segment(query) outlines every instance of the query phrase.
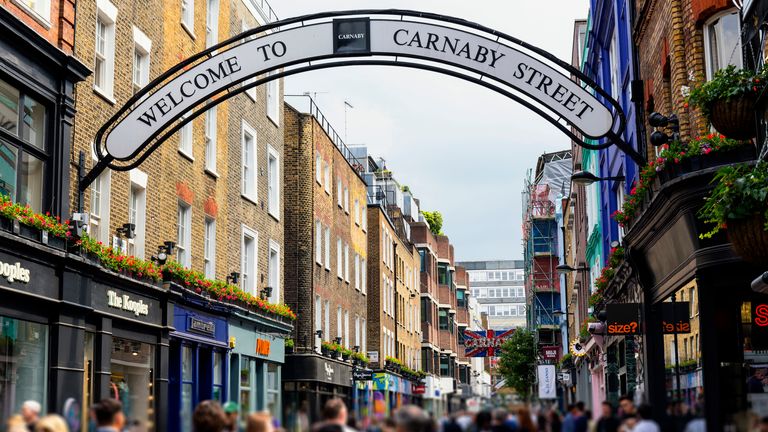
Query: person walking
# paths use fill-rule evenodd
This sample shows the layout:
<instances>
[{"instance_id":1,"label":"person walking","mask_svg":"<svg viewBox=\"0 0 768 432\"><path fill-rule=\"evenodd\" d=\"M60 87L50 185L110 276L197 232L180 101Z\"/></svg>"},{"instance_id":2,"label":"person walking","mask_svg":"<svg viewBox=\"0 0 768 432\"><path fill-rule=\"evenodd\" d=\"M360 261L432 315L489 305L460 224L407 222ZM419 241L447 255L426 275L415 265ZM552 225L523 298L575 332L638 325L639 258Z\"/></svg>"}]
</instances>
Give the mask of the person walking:
<instances>
[{"instance_id":1,"label":"person walking","mask_svg":"<svg viewBox=\"0 0 768 432\"><path fill-rule=\"evenodd\" d=\"M107 398L95 403L92 409L93 417L96 422L97 432L121 432L125 426L126 420L122 410L122 403L115 399Z\"/></svg>"},{"instance_id":2,"label":"person walking","mask_svg":"<svg viewBox=\"0 0 768 432\"><path fill-rule=\"evenodd\" d=\"M226 417L227 422L225 428L225 432L238 432L242 429L239 424L239 418L240 408L238 403L234 401L228 401L223 405L223 409Z\"/></svg>"},{"instance_id":3,"label":"person walking","mask_svg":"<svg viewBox=\"0 0 768 432\"><path fill-rule=\"evenodd\" d=\"M517 418L518 422L517 426L517 430L521 432L537 432L536 427L533 421L531 413L527 408L519 408Z\"/></svg>"},{"instance_id":4,"label":"person walking","mask_svg":"<svg viewBox=\"0 0 768 432\"><path fill-rule=\"evenodd\" d=\"M258 413L253 413L248 416L246 426L245 432L274 432L274 428L272 419L271 415L267 412L256 412Z\"/></svg>"},{"instance_id":5,"label":"person walking","mask_svg":"<svg viewBox=\"0 0 768 432\"><path fill-rule=\"evenodd\" d=\"M636 424L632 430L632 432L661 432L659 425L652 419L652 411L650 405L644 404L637 409L637 415L639 420Z\"/></svg>"},{"instance_id":6,"label":"person walking","mask_svg":"<svg viewBox=\"0 0 768 432\"><path fill-rule=\"evenodd\" d=\"M339 398L332 398L327 401L324 406L322 411L323 421L313 426L313 432L355 432L357 431L347 425L348 419L348 411L344 402Z\"/></svg>"},{"instance_id":7,"label":"person walking","mask_svg":"<svg viewBox=\"0 0 768 432\"><path fill-rule=\"evenodd\" d=\"M217 401L210 400L206 400L199 403L195 409L192 419L193 427L193 432L223 432L228 422L227 417L222 407Z\"/></svg>"},{"instance_id":8,"label":"person walking","mask_svg":"<svg viewBox=\"0 0 768 432\"><path fill-rule=\"evenodd\" d=\"M28 431L33 432L35 427L36 423L39 419L41 411L41 405L39 402L32 400L28 400L24 402L23 401L20 411L21 416L26 424Z\"/></svg>"},{"instance_id":9,"label":"person walking","mask_svg":"<svg viewBox=\"0 0 768 432\"><path fill-rule=\"evenodd\" d=\"M584 407L584 402L578 401L574 406L573 414L574 422L574 432L588 432L588 419L585 413Z\"/></svg>"},{"instance_id":10,"label":"person walking","mask_svg":"<svg viewBox=\"0 0 768 432\"><path fill-rule=\"evenodd\" d=\"M395 432L434 432L435 427L429 416L424 410L417 406L413 405L405 405L397 410L394 415L395 427Z\"/></svg>"},{"instance_id":11,"label":"person walking","mask_svg":"<svg viewBox=\"0 0 768 432\"><path fill-rule=\"evenodd\" d=\"M70 432L67 424L63 417L55 414L50 414L43 417L37 421L34 431L37 432Z\"/></svg>"},{"instance_id":12,"label":"person walking","mask_svg":"<svg viewBox=\"0 0 768 432\"><path fill-rule=\"evenodd\" d=\"M601 405L601 416L597 423L596 432L618 432L618 430L620 423L618 419L614 414L613 405L608 401L604 401Z\"/></svg>"}]
</instances>

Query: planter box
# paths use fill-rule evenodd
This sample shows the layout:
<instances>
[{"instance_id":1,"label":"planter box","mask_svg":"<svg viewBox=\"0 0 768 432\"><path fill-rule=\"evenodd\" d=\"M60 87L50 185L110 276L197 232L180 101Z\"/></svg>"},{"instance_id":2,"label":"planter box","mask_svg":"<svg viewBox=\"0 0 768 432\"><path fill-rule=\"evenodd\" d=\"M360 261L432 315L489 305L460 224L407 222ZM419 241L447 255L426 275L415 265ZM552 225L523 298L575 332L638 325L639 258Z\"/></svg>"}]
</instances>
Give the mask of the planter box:
<instances>
[{"instance_id":1,"label":"planter box","mask_svg":"<svg viewBox=\"0 0 768 432\"><path fill-rule=\"evenodd\" d=\"M13 221L12 219L8 219L4 217L0 217L0 230L9 232L13 232Z\"/></svg>"},{"instance_id":2,"label":"planter box","mask_svg":"<svg viewBox=\"0 0 768 432\"><path fill-rule=\"evenodd\" d=\"M42 241L49 246L59 250L66 251L67 247L67 242L65 238L55 236L47 232L43 231L42 233Z\"/></svg>"},{"instance_id":3,"label":"planter box","mask_svg":"<svg viewBox=\"0 0 768 432\"><path fill-rule=\"evenodd\" d=\"M40 229L22 224L19 224L19 235L24 238L38 242L42 242L42 234Z\"/></svg>"}]
</instances>

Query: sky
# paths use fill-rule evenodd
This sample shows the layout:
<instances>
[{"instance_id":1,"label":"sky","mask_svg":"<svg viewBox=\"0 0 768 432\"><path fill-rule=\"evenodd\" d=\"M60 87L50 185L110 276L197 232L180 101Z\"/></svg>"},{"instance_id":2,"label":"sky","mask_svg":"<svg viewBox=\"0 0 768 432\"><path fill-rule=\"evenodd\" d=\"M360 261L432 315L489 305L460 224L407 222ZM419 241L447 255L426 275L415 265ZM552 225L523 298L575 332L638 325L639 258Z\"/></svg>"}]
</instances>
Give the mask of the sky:
<instances>
[{"instance_id":1,"label":"sky","mask_svg":"<svg viewBox=\"0 0 768 432\"><path fill-rule=\"evenodd\" d=\"M287 77L284 84L286 95L310 92L323 112L347 144L367 144L370 154L383 157L396 179L409 187L421 203L422 210L439 210L444 218L443 230L454 245L457 261L474 260L522 259L522 189L527 173L542 153L571 148L569 139L546 121L515 102L486 88L455 78L431 72L399 67L357 66L314 71ZM281 19L321 11L385 8L412 9L463 18L509 34L548 51L567 62L570 58L574 20L587 18L588 0L542 0L533 2L521 0L356 0L271 0L271 5ZM345 125L345 100L354 108L347 108Z\"/></svg>"}]
</instances>

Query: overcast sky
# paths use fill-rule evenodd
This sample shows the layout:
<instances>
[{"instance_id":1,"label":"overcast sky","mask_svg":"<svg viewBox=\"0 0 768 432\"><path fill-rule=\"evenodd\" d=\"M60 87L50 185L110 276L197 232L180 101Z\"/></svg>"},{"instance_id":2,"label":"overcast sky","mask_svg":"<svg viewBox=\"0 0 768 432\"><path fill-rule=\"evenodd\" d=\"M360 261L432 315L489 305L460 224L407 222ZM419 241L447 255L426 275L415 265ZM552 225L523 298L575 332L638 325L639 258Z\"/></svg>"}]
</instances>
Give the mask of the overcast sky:
<instances>
[{"instance_id":1,"label":"overcast sky","mask_svg":"<svg viewBox=\"0 0 768 432\"><path fill-rule=\"evenodd\" d=\"M456 260L521 259L521 190L527 170L535 166L536 158L544 152L570 148L568 138L552 126L513 101L488 89L448 76L407 68L362 66L322 70L286 77L285 94L317 93L316 100L339 134L344 135L344 100L355 106L347 112L348 144L367 144L372 154L383 156L399 183L409 185L425 210L439 210L445 219L443 229L455 246ZM269 0L281 19L313 12L370 8L392 8L413 9L459 17L502 31L548 51L569 62L574 19L587 18L588 0L545 0L535 1L513 0L380 0L376 1L328 0Z\"/></svg>"}]
</instances>

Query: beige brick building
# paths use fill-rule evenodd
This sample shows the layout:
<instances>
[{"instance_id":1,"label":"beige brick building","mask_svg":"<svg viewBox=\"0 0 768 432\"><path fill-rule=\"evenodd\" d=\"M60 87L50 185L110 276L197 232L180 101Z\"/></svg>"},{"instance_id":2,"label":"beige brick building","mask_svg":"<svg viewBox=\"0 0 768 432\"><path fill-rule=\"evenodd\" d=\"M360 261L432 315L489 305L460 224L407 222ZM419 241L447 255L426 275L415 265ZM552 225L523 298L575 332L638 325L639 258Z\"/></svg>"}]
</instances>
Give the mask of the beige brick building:
<instances>
[{"instance_id":1,"label":"beige brick building","mask_svg":"<svg viewBox=\"0 0 768 432\"><path fill-rule=\"evenodd\" d=\"M411 242L400 237L392 221L381 205L372 205L367 208L369 225L368 246L368 273L371 277L368 282L368 341L369 351L378 351L380 361L372 366L384 367L385 357L394 357L410 368L416 370L421 370L421 323L419 309L419 275L420 259L418 251Z\"/></svg>"}]
</instances>

